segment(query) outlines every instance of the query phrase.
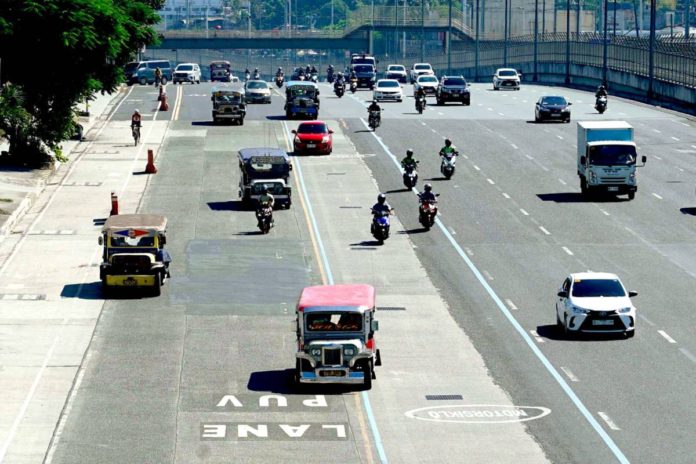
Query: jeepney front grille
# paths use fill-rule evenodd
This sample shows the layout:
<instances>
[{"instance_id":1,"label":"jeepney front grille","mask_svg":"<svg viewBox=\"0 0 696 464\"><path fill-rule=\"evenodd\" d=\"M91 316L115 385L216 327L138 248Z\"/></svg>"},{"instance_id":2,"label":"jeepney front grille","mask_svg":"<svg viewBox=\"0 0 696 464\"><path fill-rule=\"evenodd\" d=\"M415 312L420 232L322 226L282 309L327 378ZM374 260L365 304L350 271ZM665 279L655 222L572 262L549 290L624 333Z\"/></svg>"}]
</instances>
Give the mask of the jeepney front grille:
<instances>
[{"instance_id":1,"label":"jeepney front grille","mask_svg":"<svg viewBox=\"0 0 696 464\"><path fill-rule=\"evenodd\" d=\"M342 352L341 347L323 347L322 360L323 365L328 366L338 366L342 364Z\"/></svg>"}]
</instances>

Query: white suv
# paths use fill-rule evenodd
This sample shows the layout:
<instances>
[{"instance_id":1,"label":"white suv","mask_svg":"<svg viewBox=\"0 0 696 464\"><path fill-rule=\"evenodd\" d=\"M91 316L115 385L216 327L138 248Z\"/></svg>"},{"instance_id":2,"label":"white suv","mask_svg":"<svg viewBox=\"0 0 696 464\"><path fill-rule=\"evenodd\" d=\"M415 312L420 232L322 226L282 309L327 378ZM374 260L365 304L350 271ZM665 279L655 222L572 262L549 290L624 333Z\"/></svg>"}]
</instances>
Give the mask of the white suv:
<instances>
[{"instance_id":1,"label":"white suv","mask_svg":"<svg viewBox=\"0 0 696 464\"><path fill-rule=\"evenodd\" d=\"M201 78L201 73L199 65L195 63L183 63L178 65L174 71L172 80L174 84L187 82L200 84Z\"/></svg>"},{"instance_id":2,"label":"white suv","mask_svg":"<svg viewBox=\"0 0 696 464\"><path fill-rule=\"evenodd\" d=\"M504 87L507 88L511 88L515 90L520 90L520 76L517 70L510 68L498 68L493 76L493 90L499 90Z\"/></svg>"},{"instance_id":3,"label":"white suv","mask_svg":"<svg viewBox=\"0 0 696 464\"><path fill-rule=\"evenodd\" d=\"M434 76L435 74L432 67L429 63L414 63L410 71L410 78L411 84L414 84L419 76L426 75L430 75Z\"/></svg>"},{"instance_id":4,"label":"white suv","mask_svg":"<svg viewBox=\"0 0 696 464\"><path fill-rule=\"evenodd\" d=\"M570 274L563 283L557 294L556 309L557 326L568 336L582 332L593 333L622 333L627 337L631 337L635 334L636 310L630 299L638 293L626 290L617 275L609 273L591 272Z\"/></svg>"}]
</instances>

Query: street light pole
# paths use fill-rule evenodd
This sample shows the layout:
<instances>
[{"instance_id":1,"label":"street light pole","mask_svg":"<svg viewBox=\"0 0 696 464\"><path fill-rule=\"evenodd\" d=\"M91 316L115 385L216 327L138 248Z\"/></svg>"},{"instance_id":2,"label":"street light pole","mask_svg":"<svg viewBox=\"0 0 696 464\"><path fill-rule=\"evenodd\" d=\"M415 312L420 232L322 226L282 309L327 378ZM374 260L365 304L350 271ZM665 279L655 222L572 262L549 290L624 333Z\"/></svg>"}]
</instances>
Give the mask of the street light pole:
<instances>
[{"instance_id":1,"label":"street light pole","mask_svg":"<svg viewBox=\"0 0 696 464\"><path fill-rule=\"evenodd\" d=\"M533 81L536 82L538 81L538 71L537 67L538 63L538 0L535 0L534 30L533 58L534 62L533 63Z\"/></svg>"},{"instance_id":2,"label":"street light pole","mask_svg":"<svg viewBox=\"0 0 696 464\"><path fill-rule=\"evenodd\" d=\"M425 35L424 24L425 4L425 0L420 0L421 6L421 27L420 46L421 50L420 51L420 61L424 63L424 51L425 53L424 46L424 39Z\"/></svg>"},{"instance_id":3,"label":"street light pole","mask_svg":"<svg viewBox=\"0 0 696 464\"><path fill-rule=\"evenodd\" d=\"M570 85L570 0L566 0L566 51L565 49L566 70L565 83Z\"/></svg>"},{"instance_id":4,"label":"street light pole","mask_svg":"<svg viewBox=\"0 0 696 464\"><path fill-rule=\"evenodd\" d=\"M603 74L602 83L606 88L607 84L608 48L608 31L608 0L603 0L603 18L604 22L603 27ZM654 2L657 0L652 0L650 1Z\"/></svg>"},{"instance_id":5,"label":"street light pole","mask_svg":"<svg viewBox=\"0 0 696 464\"><path fill-rule=\"evenodd\" d=\"M476 0L476 6L475 19L476 23L475 36L475 81L478 81L479 73L479 37L480 21L479 14L480 4L480 0Z\"/></svg>"},{"instance_id":6,"label":"street light pole","mask_svg":"<svg viewBox=\"0 0 696 464\"><path fill-rule=\"evenodd\" d=\"M447 60L448 74L451 74L451 50L452 42L451 44L452 26L452 0L449 0L448 11L448 21L447 44L447 51L448 55Z\"/></svg>"},{"instance_id":7,"label":"street light pole","mask_svg":"<svg viewBox=\"0 0 696 464\"><path fill-rule=\"evenodd\" d=\"M654 82L654 51L656 28L656 0L650 0L650 24L649 47L649 73L648 94L648 98L651 99L654 97L653 80Z\"/></svg>"},{"instance_id":8,"label":"street light pole","mask_svg":"<svg viewBox=\"0 0 696 464\"><path fill-rule=\"evenodd\" d=\"M508 14L509 0L505 0L504 7L504 62L503 66L507 68L508 62L508 30L509 26L508 21Z\"/></svg>"}]
</instances>

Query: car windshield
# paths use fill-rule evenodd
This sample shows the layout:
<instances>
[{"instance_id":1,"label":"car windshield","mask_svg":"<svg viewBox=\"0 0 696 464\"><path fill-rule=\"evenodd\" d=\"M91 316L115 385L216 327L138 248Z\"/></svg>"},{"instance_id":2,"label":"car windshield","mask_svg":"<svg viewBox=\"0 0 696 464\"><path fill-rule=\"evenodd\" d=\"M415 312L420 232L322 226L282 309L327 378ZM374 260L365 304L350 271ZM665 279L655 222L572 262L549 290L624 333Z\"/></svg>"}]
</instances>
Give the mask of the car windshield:
<instances>
[{"instance_id":1,"label":"car windshield","mask_svg":"<svg viewBox=\"0 0 696 464\"><path fill-rule=\"evenodd\" d=\"M418 79L418 82L421 83L436 83L438 79L433 76L426 76Z\"/></svg>"},{"instance_id":2,"label":"car windshield","mask_svg":"<svg viewBox=\"0 0 696 464\"><path fill-rule=\"evenodd\" d=\"M149 236L131 237L125 236L115 235L111 236L110 247L154 247L154 236Z\"/></svg>"},{"instance_id":3,"label":"car windshield","mask_svg":"<svg viewBox=\"0 0 696 464\"><path fill-rule=\"evenodd\" d=\"M586 280L577 280L573 283L572 292L572 296L577 297L621 297L626 296L623 288L618 279L590 279Z\"/></svg>"},{"instance_id":4,"label":"car windshield","mask_svg":"<svg viewBox=\"0 0 696 464\"><path fill-rule=\"evenodd\" d=\"M356 73L359 72L373 72L373 66L369 65L358 65L353 68Z\"/></svg>"},{"instance_id":5,"label":"car windshield","mask_svg":"<svg viewBox=\"0 0 696 464\"><path fill-rule=\"evenodd\" d=\"M176 71L189 71L193 70L193 66L191 65L179 65L176 69Z\"/></svg>"},{"instance_id":6,"label":"car windshield","mask_svg":"<svg viewBox=\"0 0 696 464\"><path fill-rule=\"evenodd\" d=\"M517 76L517 72L513 70L502 70L497 74L502 77L513 77Z\"/></svg>"},{"instance_id":7,"label":"car windshield","mask_svg":"<svg viewBox=\"0 0 696 464\"><path fill-rule=\"evenodd\" d=\"M328 132L327 128L325 124L303 124L298 127L297 132L301 134L324 134Z\"/></svg>"},{"instance_id":8,"label":"car windshield","mask_svg":"<svg viewBox=\"0 0 696 464\"><path fill-rule=\"evenodd\" d=\"M466 83L464 79L460 78L448 78L446 79L445 79L443 84L446 86L462 86L466 85Z\"/></svg>"},{"instance_id":9,"label":"car windshield","mask_svg":"<svg viewBox=\"0 0 696 464\"><path fill-rule=\"evenodd\" d=\"M125 67L125 72L128 73L133 71L138 68L139 63L135 62L131 63L128 63Z\"/></svg>"},{"instance_id":10,"label":"car windshield","mask_svg":"<svg viewBox=\"0 0 696 464\"><path fill-rule=\"evenodd\" d=\"M636 154L635 147L631 145L601 145L590 147L589 154L590 164L601 166L611 166L618 165L622 166L635 164L636 160Z\"/></svg>"},{"instance_id":11,"label":"car windshield","mask_svg":"<svg viewBox=\"0 0 696 464\"><path fill-rule=\"evenodd\" d=\"M305 86L294 86L289 88L290 91L293 97L304 97L313 98L315 94L315 90L313 87Z\"/></svg>"},{"instance_id":12,"label":"car windshield","mask_svg":"<svg viewBox=\"0 0 696 464\"><path fill-rule=\"evenodd\" d=\"M252 194L263 194L264 190L268 190L270 194L277 195L282 195L284 192L284 186L278 182L272 183L255 183L252 187Z\"/></svg>"},{"instance_id":13,"label":"car windshield","mask_svg":"<svg viewBox=\"0 0 696 464\"><path fill-rule=\"evenodd\" d=\"M431 68L431 66L426 64L422 64L420 65L416 65L415 68L417 70L430 70Z\"/></svg>"},{"instance_id":14,"label":"car windshield","mask_svg":"<svg viewBox=\"0 0 696 464\"><path fill-rule=\"evenodd\" d=\"M262 81L251 81L247 83L247 88L250 89L263 89L268 88L268 86L266 82Z\"/></svg>"},{"instance_id":15,"label":"car windshield","mask_svg":"<svg viewBox=\"0 0 696 464\"><path fill-rule=\"evenodd\" d=\"M405 71L405 67L404 66L396 65L395 66L391 66L389 67L389 71Z\"/></svg>"},{"instance_id":16,"label":"car windshield","mask_svg":"<svg viewBox=\"0 0 696 464\"><path fill-rule=\"evenodd\" d=\"M378 82L378 87L398 88L400 85L398 82L394 81L381 81L383 82Z\"/></svg>"},{"instance_id":17,"label":"car windshield","mask_svg":"<svg viewBox=\"0 0 696 464\"><path fill-rule=\"evenodd\" d=\"M370 64L370 65L375 63L375 59L373 58L353 58L352 60L352 64Z\"/></svg>"},{"instance_id":18,"label":"car windshield","mask_svg":"<svg viewBox=\"0 0 696 464\"><path fill-rule=\"evenodd\" d=\"M550 96L548 97L543 97L541 103L541 104L546 105L566 105L566 101L564 97L554 96Z\"/></svg>"},{"instance_id":19,"label":"car windshield","mask_svg":"<svg viewBox=\"0 0 696 464\"><path fill-rule=\"evenodd\" d=\"M327 331L336 332L361 331L362 325L363 317L360 313L354 312L344 313L308 313L306 316L306 323L307 331L312 332L318 331L323 332Z\"/></svg>"},{"instance_id":20,"label":"car windshield","mask_svg":"<svg viewBox=\"0 0 696 464\"><path fill-rule=\"evenodd\" d=\"M226 63L211 63L210 67L213 69L229 69L230 67L230 65Z\"/></svg>"},{"instance_id":21,"label":"car windshield","mask_svg":"<svg viewBox=\"0 0 696 464\"><path fill-rule=\"evenodd\" d=\"M215 98L215 102L220 103L240 103L241 101L241 95L237 94L216 93L214 96Z\"/></svg>"}]
</instances>

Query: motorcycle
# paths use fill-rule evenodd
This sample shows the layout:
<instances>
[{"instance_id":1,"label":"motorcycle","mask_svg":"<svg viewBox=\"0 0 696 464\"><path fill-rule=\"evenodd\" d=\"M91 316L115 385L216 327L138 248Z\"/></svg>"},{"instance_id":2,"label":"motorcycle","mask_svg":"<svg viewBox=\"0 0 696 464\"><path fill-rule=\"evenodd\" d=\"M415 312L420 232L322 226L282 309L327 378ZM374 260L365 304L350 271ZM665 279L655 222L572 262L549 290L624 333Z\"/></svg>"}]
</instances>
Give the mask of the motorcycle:
<instances>
[{"instance_id":1,"label":"motorcycle","mask_svg":"<svg viewBox=\"0 0 696 464\"><path fill-rule=\"evenodd\" d=\"M419 210L419 221L422 226L428 231L433 226L435 222L435 218L438 212L438 209L435 201L423 200L420 205Z\"/></svg>"},{"instance_id":2,"label":"motorcycle","mask_svg":"<svg viewBox=\"0 0 696 464\"><path fill-rule=\"evenodd\" d=\"M358 79L354 78L350 80L350 90L353 94L354 93L357 91L357 80Z\"/></svg>"},{"instance_id":3,"label":"motorcycle","mask_svg":"<svg viewBox=\"0 0 696 464\"><path fill-rule=\"evenodd\" d=\"M251 75L249 71L246 71L245 74L245 81L251 80L250 79Z\"/></svg>"},{"instance_id":4,"label":"motorcycle","mask_svg":"<svg viewBox=\"0 0 696 464\"><path fill-rule=\"evenodd\" d=\"M304 74L300 74L298 78L299 81L304 81L306 80L306 76Z\"/></svg>"},{"instance_id":5,"label":"motorcycle","mask_svg":"<svg viewBox=\"0 0 696 464\"><path fill-rule=\"evenodd\" d=\"M254 72L254 76L253 79L256 80L260 80L260 76L259 72L255 71L257 72Z\"/></svg>"},{"instance_id":6,"label":"motorcycle","mask_svg":"<svg viewBox=\"0 0 696 464\"><path fill-rule=\"evenodd\" d=\"M271 206L267 204L263 204L265 205L260 205L256 212L257 221L259 230L264 234L268 234L270 230L274 225L273 217L272 215L273 211Z\"/></svg>"},{"instance_id":7,"label":"motorcycle","mask_svg":"<svg viewBox=\"0 0 696 464\"><path fill-rule=\"evenodd\" d=\"M418 174L416 170L414 165L410 164L404 167L403 179L403 183L405 187L409 190L416 186L418 178Z\"/></svg>"},{"instance_id":8,"label":"motorcycle","mask_svg":"<svg viewBox=\"0 0 696 464\"><path fill-rule=\"evenodd\" d=\"M458 154L457 152L453 152L448 154L441 154L442 159L440 169L441 174L448 180L454 175L455 170L456 158Z\"/></svg>"},{"instance_id":9,"label":"motorcycle","mask_svg":"<svg viewBox=\"0 0 696 464\"><path fill-rule=\"evenodd\" d=\"M331 71L327 71L327 82L331 84L334 82L334 73Z\"/></svg>"},{"instance_id":10,"label":"motorcycle","mask_svg":"<svg viewBox=\"0 0 696 464\"><path fill-rule=\"evenodd\" d=\"M381 120L381 112L379 111L370 111L368 119L368 124L372 131L375 131L377 127L379 127Z\"/></svg>"},{"instance_id":11,"label":"motorcycle","mask_svg":"<svg viewBox=\"0 0 696 464\"><path fill-rule=\"evenodd\" d=\"M312 72L310 75L310 79L309 79L311 82L316 83L318 82L318 74L316 72Z\"/></svg>"},{"instance_id":12,"label":"motorcycle","mask_svg":"<svg viewBox=\"0 0 696 464\"><path fill-rule=\"evenodd\" d=\"M283 86L284 82L284 76L280 75L279 75L275 77L275 82L278 88L280 88Z\"/></svg>"},{"instance_id":13,"label":"motorcycle","mask_svg":"<svg viewBox=\"0 0 696 464\"><path fill-rule=\"evenodd\" d=\"M425 98L421 96L417 96L415 101L416 109L419 113L420 114L422 114L425 108L426 104Z\"/></svg>"},{"instance_id":14,"label":"motorcycle","mask_svg":"<svg viewBox=\"0 0 696 464\"><path fill-rule=\"evenodd\" d=\"M334 90L335 94L338 98L340 98L344 95L345 91L345 85L341 83L334 86Z\"/></svg>"},{"instance_id":15,"label":"motorcycle","mask_svg":"<svg viewBox=\"0 0 696 464\"><path fill-rule=\"evenodd\" d=\"M381 244L389 237L390 227L390 221L389 219L390 213L386 211L382 211L380 212L373 212L373 219L371 227L371 232L374 238Z\"/></svg>"},{"instance_id":16,"label":"motorcycle","mask_svg":"<svg viewBox=\"0 0 696 464\"><path fill-rule=\"evenodd\" d=\"M596 100L595 109L601 114L602 114L606 111L607 105L607 97L605 96L598 96Z\"/></svg>"}]
</instances>

